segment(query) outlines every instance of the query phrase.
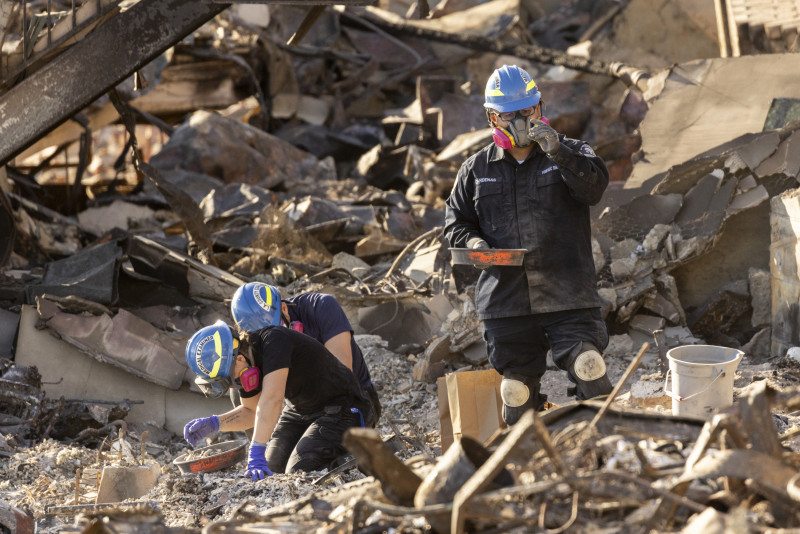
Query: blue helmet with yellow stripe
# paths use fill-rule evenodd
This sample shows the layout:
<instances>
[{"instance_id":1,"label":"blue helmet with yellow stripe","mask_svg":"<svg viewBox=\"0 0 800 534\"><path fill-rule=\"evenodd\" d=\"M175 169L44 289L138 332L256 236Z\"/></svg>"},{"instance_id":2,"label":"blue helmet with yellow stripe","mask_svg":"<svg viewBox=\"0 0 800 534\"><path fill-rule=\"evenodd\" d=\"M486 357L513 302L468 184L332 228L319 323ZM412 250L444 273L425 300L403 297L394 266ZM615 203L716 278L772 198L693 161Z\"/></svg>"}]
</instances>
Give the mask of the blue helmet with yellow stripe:
<instances>
[{"instance_id":1,"label":"blue helmet with yellow stripe","mask_svg":"<svg viewBox=\"0 0 800 534\"><path fill-rule=\"evenodd\" d=\"M231 312L234 320L239 328L246 332L251 333L267 326L280 324L281 314L281 300L280 293L277 288L263 283L251 282L237 288L231 302Z\"/></svg>"},{"instance_id":2,"label":"blue helmet with yellow stripe","mask_svg":"<svg viewBox=\"0 0 800 534\"><path fill-rule=\"evenodd\" d=\"M225 379L230 375L234 358L234 351L238 346L238 341L234 338L230 328L224 321L219 320L212 325L204 327L196 332L188 341L185 355L188 366L195 374L212 381L217 381Z\"/></svg>"},{"instance_id":3,"label":"blue helmet with yellow stripe","mask_svg":"<svg viewBox=\"0 0 800 534\"><path fill-rule=\"evenodd\" d=\"M539 103L541 96L540 92L535 82L527 72L515 65L504 65L500 68L496 69L487 81L484 107L502 112L510 112L534 106Z\"/></svg>"}]
</instances>

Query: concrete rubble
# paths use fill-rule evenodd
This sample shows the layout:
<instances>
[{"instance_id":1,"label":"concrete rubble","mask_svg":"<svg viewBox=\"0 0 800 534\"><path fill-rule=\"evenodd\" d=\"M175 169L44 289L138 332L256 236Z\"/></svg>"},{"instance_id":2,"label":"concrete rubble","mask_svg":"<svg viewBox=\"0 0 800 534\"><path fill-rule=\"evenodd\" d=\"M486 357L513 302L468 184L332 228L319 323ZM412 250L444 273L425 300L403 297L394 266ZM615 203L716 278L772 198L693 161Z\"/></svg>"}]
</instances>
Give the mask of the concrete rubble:
<instances>
[{"instance_id":1,"label":"concrete rubble","mask_svg":"<svg viewBox=\"0 0 800 534\"><path fill-rule=\"evenodd\" d=\"M234 3L65 122L39 132L0 169L0 531L19 532L311 532L562 532L736 532L797 528L800 349L797 221L800 217L800 65L791 10L755 13L736 36L719 24L742 15L720 12L720 3L668 0L655 9L649 1L443 0L437 4L381 0L373 5L311 6ZM527 417L483 443L464 439L444 448L436 380L452 372L491 369L472 294L479 271L453 263L441 234L445 201L463 159L491 140L482 106L485 76L503 63L517 63L529 71L542 89L550 122L558 131L589 142L608 164L612 182L592 213L593 251L610 343L605 353L612 381L623 385L607 403L575 403L566 395L567 379L551 362L542 387L557 408ZM233 290L249 280L275 284L285 296L313 290L335 295L349 317L381 398L385 414L375 430L349 433L346 443L354 459L342 468L253 482L239 476L239 466L212 473L181 474L172 462L188 450L181 431L189 419L229 409L228 399L203 399L182 356L187 339L198 328L228 315ZM745 351L734 380L735 405L704 421L672 415L667 391L667 351L683 345L717 345ZM0 7L0 110L17 80L8 78L34 49L29 74L60 61L40 51L72 6L55 0ZM458 446L473 464L466 475L451 470Z\"/></svg>"}]
</instances>

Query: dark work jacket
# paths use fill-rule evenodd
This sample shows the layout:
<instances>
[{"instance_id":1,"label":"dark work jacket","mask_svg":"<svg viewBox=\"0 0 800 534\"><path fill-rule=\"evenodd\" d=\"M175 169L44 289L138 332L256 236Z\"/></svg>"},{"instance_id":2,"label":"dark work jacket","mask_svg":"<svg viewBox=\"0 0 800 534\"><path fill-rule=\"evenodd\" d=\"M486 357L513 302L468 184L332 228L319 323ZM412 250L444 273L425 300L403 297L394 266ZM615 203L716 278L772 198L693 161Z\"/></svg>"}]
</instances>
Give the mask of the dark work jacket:
<instances>
[{"instance_id":1,"label":"dark work jacket","mask_svg":"<svg viewBox=\"0 0 800 534\"><path fill-rule=\"evenodd\" d=\"M559 136L562 148L550 159L537 145L521 165L503 149L491 144L466 160L460 168L455 185L447 201L444 234L451 247L466 248L470 238L482 237L492 249L526 249L523 267L494 266L482 271L476 286L476 307L481 320L600 306L592 252L589 206L598 203L608 183L608 172L604 163L584 142Z\"/></svg>"}]
</instances>

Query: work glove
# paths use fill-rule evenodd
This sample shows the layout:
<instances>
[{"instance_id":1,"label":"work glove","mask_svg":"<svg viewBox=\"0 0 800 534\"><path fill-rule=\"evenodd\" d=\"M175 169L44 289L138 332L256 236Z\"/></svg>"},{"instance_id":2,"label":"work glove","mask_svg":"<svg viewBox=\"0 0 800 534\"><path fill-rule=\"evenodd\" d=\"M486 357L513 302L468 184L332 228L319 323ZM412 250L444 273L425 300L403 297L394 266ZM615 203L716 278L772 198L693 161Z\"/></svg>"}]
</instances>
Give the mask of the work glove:
<instances>
[{"instance_id":1,"label":"work glove","mask_svg":"<svg viewBox=\"0 0 800 534\"><path fill-rule=\"evenodd\" d=\"M247 469L245 475L251 477L253 481L261 480L268 476L272 476L273 472L269 468L268 463L265 457L266 449L266 444L251 442L248 452L248 460Z\"/></svg>"},{"instance_id":2,"label":"work glove","mask_svg":"<svg viewBox=\"0 0 800 534\"><path fill-rule=\"evenodd\" d=\"M475 249L488 249L490 248L487 242L483 239L479 237L475 237L468 240L467 244L468 248ZM481 270L486 270L489 266L487 265L477 264L473 264L474 267Z\"/></svg>"},{"instance_id":3,"label":"work glove","mask_svg":"<svg viewBox=\"0 0 800 534\"><path fill-rule=\"evenodd\" d=\"M528 133L530 139L537 143L540 147L548 156L552 156L556 154L560 147L560 143L557 132L548 124L541 120L537 119L531 119L531 127Z\"/></svg>"},{"instance_id":4,"label":"work glove","mask_svg":"<svg viewBox=\"0 0 800 534\"><path fill-rule=\"evenodd\" d=\"M467 244L468 248L475 249L488 249L490 248L487 242L483 238L475 237L468 240Z\"/></svg>"},{"instance_id":5,"label":"work glove","mask_svg":"<svg viewBox=\"0 0 800 534\"><path fill-rule=\"evenodd\" d=\"M184 431L184 437L190 445L194 448L207 437L210 436L219 430L220 423L218 417L215 415L210 417L194 419L185 426Z\"/></svg>"}]
</instances>

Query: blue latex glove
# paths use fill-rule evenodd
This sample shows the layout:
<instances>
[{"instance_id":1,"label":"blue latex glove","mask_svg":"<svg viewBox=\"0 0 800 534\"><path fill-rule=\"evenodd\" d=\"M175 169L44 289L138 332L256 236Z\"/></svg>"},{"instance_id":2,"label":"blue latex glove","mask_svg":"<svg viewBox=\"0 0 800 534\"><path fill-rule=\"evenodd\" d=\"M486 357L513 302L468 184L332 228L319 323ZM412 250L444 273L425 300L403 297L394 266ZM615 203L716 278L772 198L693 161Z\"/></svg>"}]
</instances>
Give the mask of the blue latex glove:
<instances>
[{"instance_id":1,"label":"blue latex glove","mask_svg":"<svg viewBox=\"0 0 800 534\"><path fill-rule=\"evenodd\" d=\"M192 447L196 447L202 440L218 431L220 426L219 419L216 415L210 417L194 419L185 426L184 431L184 437Z\"/></svg>"},{"instance_id":2,"label":"blue latex glove","mask_svg":"<svg viewBox=\"0 0 800 534\"><path fill-rule=\"evenodd\" d=\"M272 476L273 472L269 468L268 463L265 457L266 448L266 444L257 444L251 443L248 453L248 461L246 475L251 477L253 481L261 480L268 476Z\"/></svg>"}]
</instances>

